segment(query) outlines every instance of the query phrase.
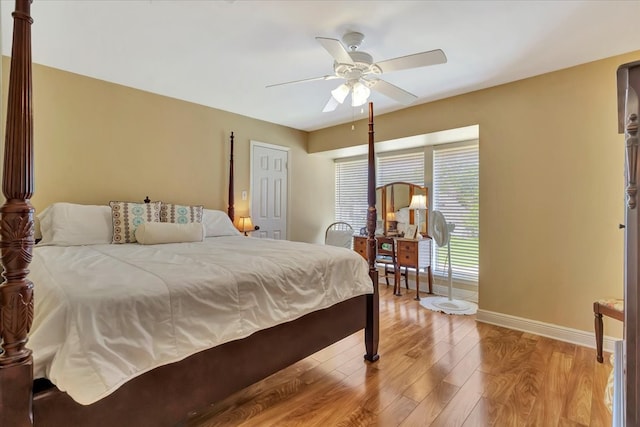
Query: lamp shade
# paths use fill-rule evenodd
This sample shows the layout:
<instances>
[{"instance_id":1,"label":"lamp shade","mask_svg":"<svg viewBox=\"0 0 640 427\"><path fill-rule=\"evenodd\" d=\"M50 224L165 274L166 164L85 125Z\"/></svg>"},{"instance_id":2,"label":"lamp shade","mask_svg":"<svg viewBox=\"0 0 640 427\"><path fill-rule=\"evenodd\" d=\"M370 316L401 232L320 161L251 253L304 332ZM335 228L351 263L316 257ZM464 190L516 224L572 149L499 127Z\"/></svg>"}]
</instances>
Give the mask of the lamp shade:
<instances>
[{"instance_id":1,"label":"lamp shade","mask_svg":"<svg viewBox=\"0 0 640 427\"><path fill-rule=\"evenodd\" d=\"M396 217L395 212L388 212L386 215L387 222L388 221L396 221Z\"/></svg>"},{"instance_id":2,"label":"lamp shade","mask_svg":"<svg viewBox=\"0 0 640 427\"><path fill-rule=\"evenodd\" d=\"M247 232L253 231L256 229L255 228L250 217L246 216L248 217L240 217L238 220L237 226L238 230L242 232L247 236Z\"/></svg>"},{"instance_id":3,"label":"lamp shade","mask_svg":"<svg viewBox=\"0 0 640 427\"><path fill-rule=\"evenodd\" d=\"M427 209L426 200L426 196L424 195L413 195L411 201L409 208L409 209L416 210L425 210Z\"/></svg>"}]
</instances>

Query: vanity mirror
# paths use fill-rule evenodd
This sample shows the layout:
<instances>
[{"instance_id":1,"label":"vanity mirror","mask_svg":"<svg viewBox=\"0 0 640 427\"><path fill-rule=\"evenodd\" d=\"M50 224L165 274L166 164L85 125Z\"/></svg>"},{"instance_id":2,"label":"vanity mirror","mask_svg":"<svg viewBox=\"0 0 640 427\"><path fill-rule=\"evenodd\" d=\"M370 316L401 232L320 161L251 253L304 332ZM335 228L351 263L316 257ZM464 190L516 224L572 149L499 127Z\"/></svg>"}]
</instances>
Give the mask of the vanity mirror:
<instances>
[{"instance_id":1,"label":"vanity mirror","mask_svg":"<svg viewBox=\"0 0 640 427\"><path fill-rule=\"evenodd\" d=\"M428 234L428 213L423 211L416 215L416 211L410 208L411 202L414 195L422 195L428 202L428 197L427 188L413 184L404 182L393 182L377 188L376 193L377 208L378 216L379 232L389 236L402 236L406 231L409 224L417 224L418 232L424 236ZM416 223L416 218L420 218L420 225Z\"/></svg>"}]
</instances>

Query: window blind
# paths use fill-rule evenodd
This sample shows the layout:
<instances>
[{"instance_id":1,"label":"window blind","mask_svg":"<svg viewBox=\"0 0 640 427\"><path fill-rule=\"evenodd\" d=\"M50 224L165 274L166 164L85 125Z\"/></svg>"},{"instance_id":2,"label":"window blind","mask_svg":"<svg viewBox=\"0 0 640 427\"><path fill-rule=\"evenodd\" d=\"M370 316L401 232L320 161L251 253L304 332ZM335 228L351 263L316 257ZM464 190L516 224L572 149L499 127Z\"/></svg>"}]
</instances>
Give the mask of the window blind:
<instances>
[{"instance_id":1,"label":"window blind","mask_svg":"<svg viewBox=\"0 0 640 427\"><path fill-rule=\"evenodd\" d=\"M366 158L360 159L341 161L336 161L335 166L335 221L344 221L350 224L356 233L362 228L366 226L368 204L367 195L367 177L368 171Z\"/></svg>"},{"instance_id":2,"label":"window blind","mask_svg":"<svg viewBox=\"0 0 640 427\"><path fill-rule=\"evenodd\" d=\"M379 155L377 162L377 187L394 182L406 182L422 186L425 184L424 171L424 149L418 152L388 155Z\"/></svg>"},{"instance_id":3,"label":"window blind","mask_svg":"<svg viewBox=\"0 0 640 427\"><path fill-rule=\"evenodd\" d=\"M453 273L453 278L477 284L479 271L479 148L477 143L471 145L434 147L433 158L433 209L441 211L447 222L455 224L455 228L451 236L451 262ZM435 254L434 273L447 275L447 268L446 263L447 251L446 247L438 248L434 241Z\"/></svg>"}]
</instances>

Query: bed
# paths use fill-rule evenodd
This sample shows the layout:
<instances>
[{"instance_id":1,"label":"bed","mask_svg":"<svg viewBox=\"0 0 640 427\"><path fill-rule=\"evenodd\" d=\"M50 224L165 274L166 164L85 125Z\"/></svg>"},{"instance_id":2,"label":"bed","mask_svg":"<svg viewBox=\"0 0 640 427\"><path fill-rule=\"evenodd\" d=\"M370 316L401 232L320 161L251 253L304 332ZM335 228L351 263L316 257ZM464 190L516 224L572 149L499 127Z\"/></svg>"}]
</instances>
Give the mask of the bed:
<instances>
[{"instance_id":1,"label":"bed","mask_svg":"<svg viewBox=\"0 0 640 427\"><path fill-rule=\"evenodd\" d=\"M34 210L30 203L34 188L31 65L31 21L29 0L16 0L8 102L3 181L3 192L7 202L0 208L0 248L5 280L0 286L0 330L2 341L0 360L0 426L173 426L185 421L189 415L355 332L364 329L365 364L378 360L378 283L375 265L375 170L373 144L373 106L369 103L369 177L367 223L369 257L364 265L367 291L362 288L353 295L340 295L344 289L321 286L331 298L312 308L300 304L302 310L266 325L243 328L256 322L240 322L241 336L232 337L212 319L192 319L188 316L181 317L183 324L164 323L176 309L174 305L158 309L164 303L154 300L140 303L132 297L138 293L155 295L155 290L163 288L180 308L185 298L197 306L186 310L210 312L211 305L229 307L222 295L204 295L201 283L193 283L182 269L171 269L163 273L149 265L148 251L152 251L157 264L168 264L178 256L188 260L185 269L205 258L201 245L180 243L153 246L94 244L85 247L49 246L34 248ZM132 328L133 335L121 339L96 335L126 366L129 362L121 348L152 354L148 363L127 378L113 379L111 384L78 397L68 383L60 380L51 360L43 362L48 356L37 349L35 360L28 337L33 337L33 344L53 336L75 336L76 341L91 338L86 331L73 331L94 321L74 323L67 320L100 310L124 320L120 329ZM203 280L221 277L236 284L235 293L229 297L237 304L260 299L238 290L251 287L250 272L241 268L248 260L224 255L234 251L270 268L263 276L272 279L277 263L256 257L242 235L203 239L219 262L199 271ZM170 354L158 364L154 356L166 347L151 349L142 345L146 331L136 335L137 325L128 319L130 306L151 306L151 322L160 321L166 330L183 330L168 336L173 342ZM352 254L343 248L323 248L317 245L295 243L293 250L327 264L336 258L332 251L342 251L344 260ZM88 371L95 368L91 344L84 344L82 354L63 353L62 362L85 361L74 365ZM305 295L316 282L294 271L292 283L276 286L276 292L298 286ZM152 276L162 286L144 285L132 292L124 276L131 276L140 284L143 276ZM76 273L88 282L83 292L74 292L72 285L57 286ZM233 220L233 157L231 153L228 217ZM101 308L87 310L72 304L70 295L85 303L89 297ZM70 271L66 266L85 263L91 259L89 272ZM65 386L58 388L47 380L38 379L44 371ZM124 304L119 308L101 307L105 299L115 299ZM34 301L54 308L45 316L37 304L34 322ZM92 268L100 263L111 273L91 275ZM228 313L222 323L229 326L240 315ZM65 319L62 330L52 319L57 317ZM51 288L44 285L50 275L56 278ZM179 246L179 252L164 252L168 246ZM142 265L132 266L131 258L140 258ZM72 375L70 380L82 382L84 377ZM106 291L112 292L108 298L98 298ZM113 246L128 246L124 253ZM272 298L276 303L290 297ZM260 292L267 279L256 287ZM182 288L188 290L183 294L175 294Z\"/></svg>"}]
</instances>

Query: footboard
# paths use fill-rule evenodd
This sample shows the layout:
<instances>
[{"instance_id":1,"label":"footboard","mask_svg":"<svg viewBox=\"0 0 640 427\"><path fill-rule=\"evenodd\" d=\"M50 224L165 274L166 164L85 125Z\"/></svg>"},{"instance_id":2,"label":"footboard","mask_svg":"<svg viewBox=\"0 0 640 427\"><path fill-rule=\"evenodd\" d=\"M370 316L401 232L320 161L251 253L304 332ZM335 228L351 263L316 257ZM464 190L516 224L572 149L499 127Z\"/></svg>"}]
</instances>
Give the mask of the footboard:
<instances>
[{"instance_id":1,"label":"footboard","mask_svg":"<svg viewBox=\"0 0 640 427\"><path fill-rule=\"evenodd\" d=\"M54 387L36 394L34 398L34 418L36 427L56 427L173 426L185 420L189 413L206 407L251 384L266 377L343 338L365 327L365 299L370 296L362 295L348 300L323 310L313 312L299 319L257 332L247 338L230 342L196 354L176 363L160 367L128 382L114 393L91 405L85 406L78 404L65 393L61 392Z\"/></svg>"}]
</instances>

